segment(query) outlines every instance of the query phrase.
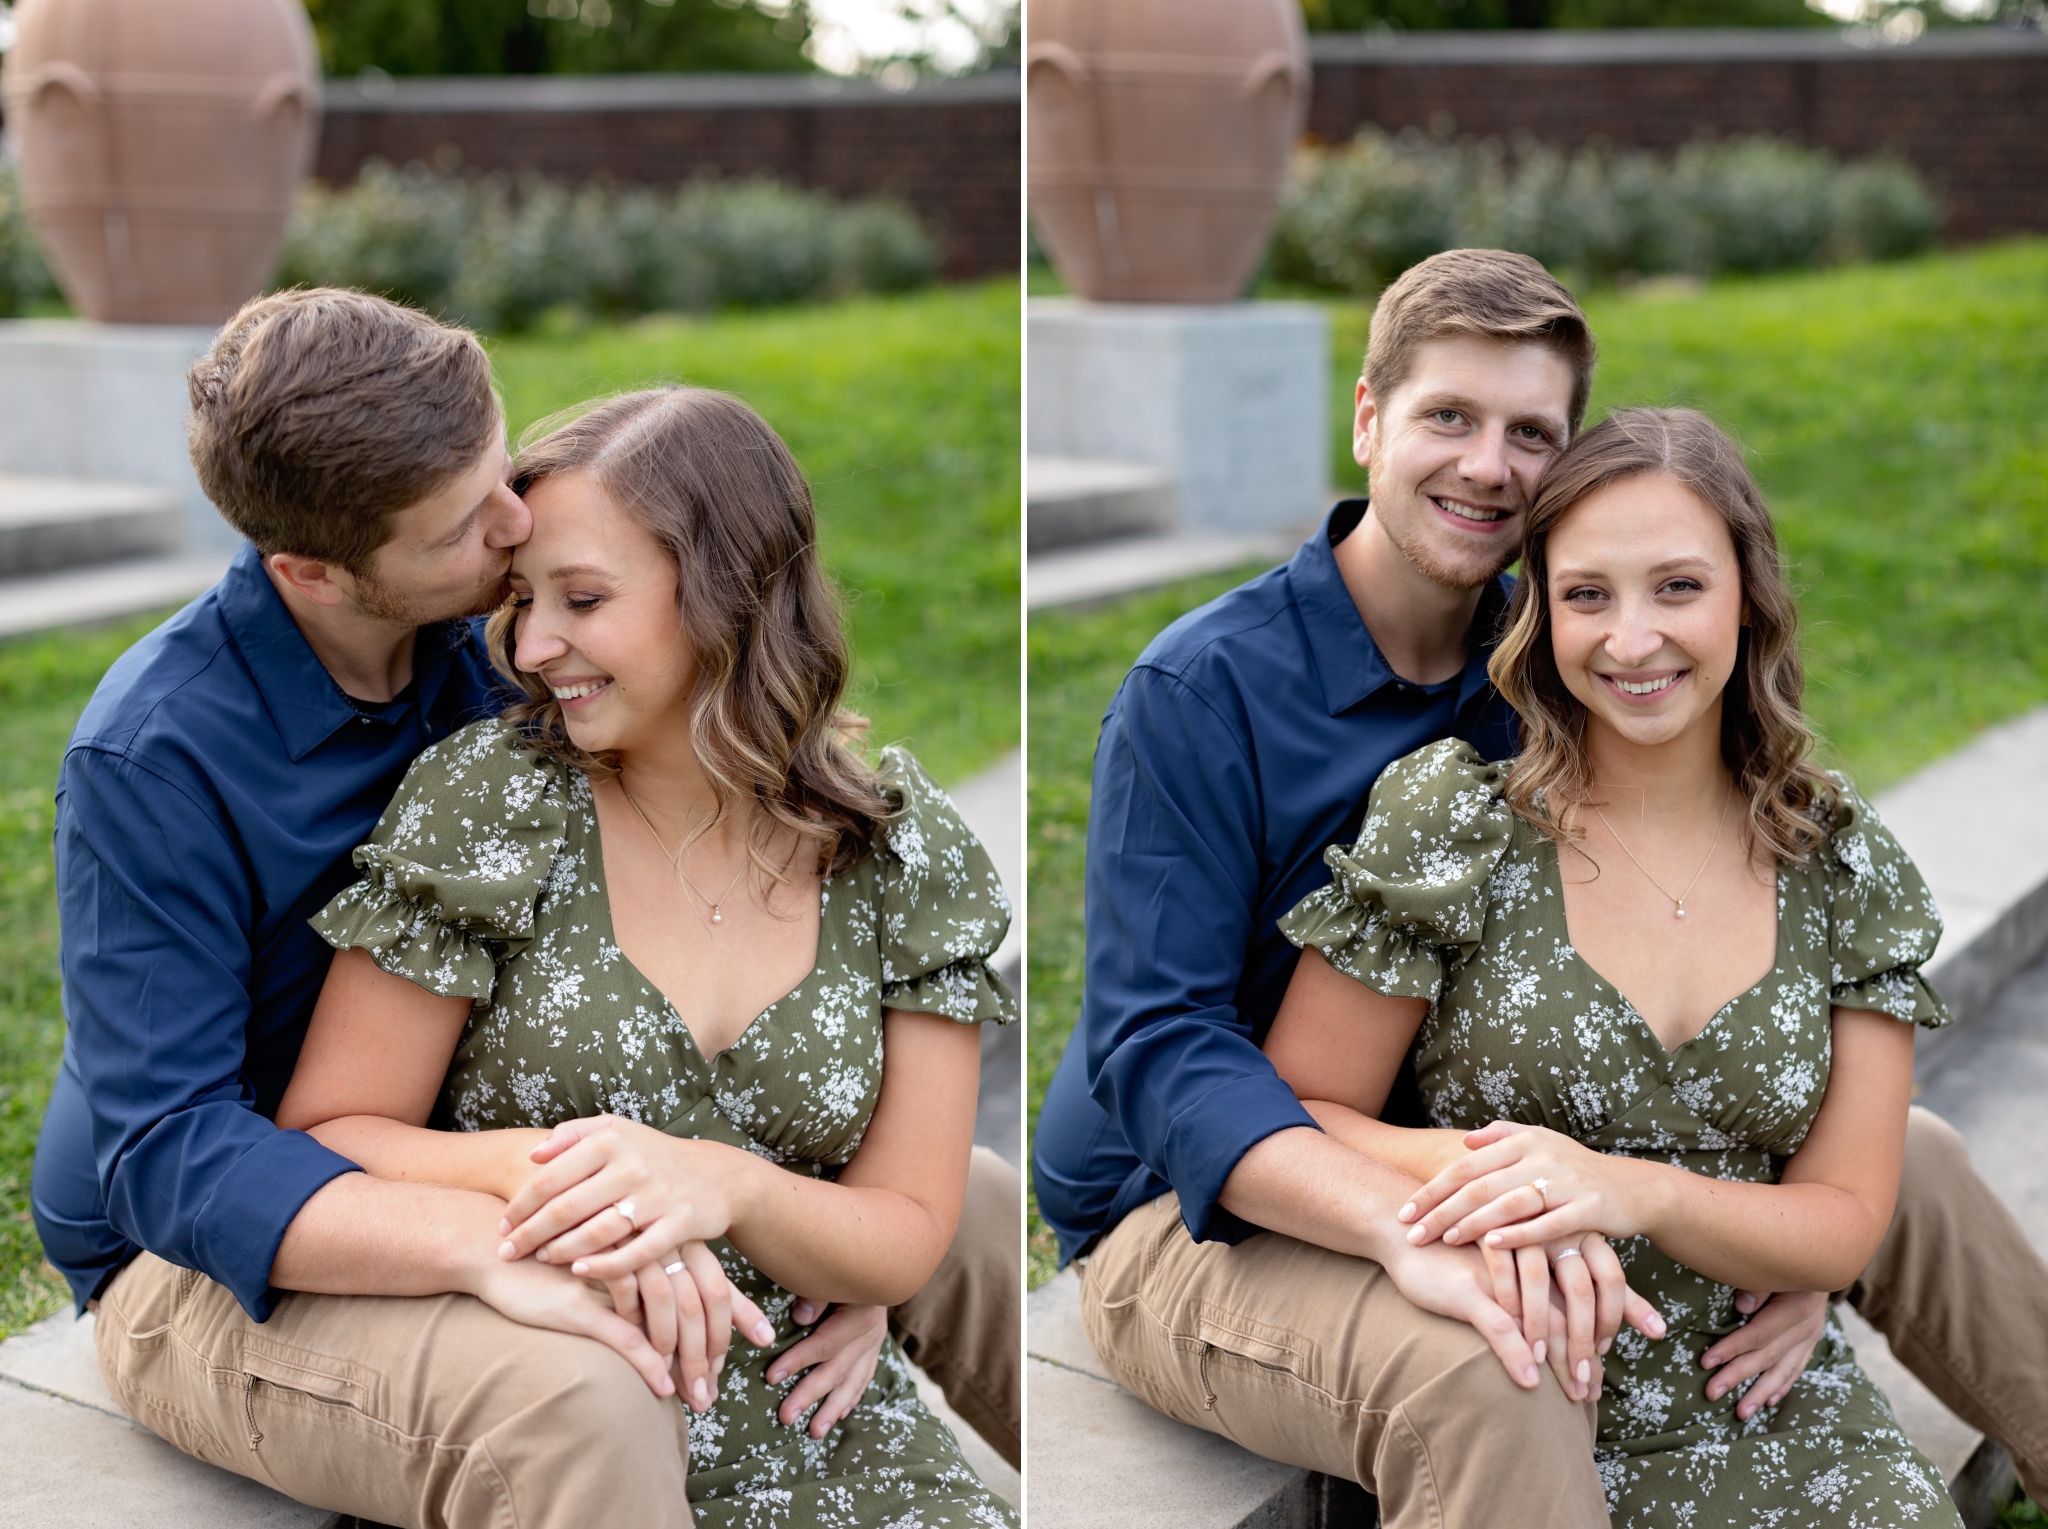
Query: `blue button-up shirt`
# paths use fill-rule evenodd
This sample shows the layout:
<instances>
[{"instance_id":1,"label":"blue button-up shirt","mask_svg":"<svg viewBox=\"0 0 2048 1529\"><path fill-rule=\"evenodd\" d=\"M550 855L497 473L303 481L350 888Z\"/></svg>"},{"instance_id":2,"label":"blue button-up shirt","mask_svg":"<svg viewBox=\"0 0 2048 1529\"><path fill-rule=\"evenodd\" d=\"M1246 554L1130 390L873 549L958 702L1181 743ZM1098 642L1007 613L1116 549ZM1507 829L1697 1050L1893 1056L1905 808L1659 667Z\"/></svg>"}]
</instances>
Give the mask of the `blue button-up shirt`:
<instances>
[{"instance_id":1,"label":"blue button-up shirt","mask_svg":"<svg viewBox=\"0 0 2048 1529\"><path fill-rule=\"evenodd\" d=\"M1511 584L1504 577L1484 593L1473 625L1471 657L1459 678L1428 687L1399 679L1377 649L1337 569L1333 548L1363 517L1365 500L1350 500L1286 563L1178 620L1146 648L1109 707L1098 738L1087 846L1085 990L1078 1025L1046 1094L1035 1137L1032 1165L1039 1206L1069 1260L1129 1212L1172 1187L1193 1238L1234 1242L1254 1230L1217 1205L1225 1181L1244 1153L1271 1133L1314 1123L1259 1049L1293 972L1298 953L1277 929L1278 918L1330 878L1321 856L1330 843L1355 837L1373 781L1390 762L1426 744L1455 734L1494 759L1513 752L1516 720L1484 673Z\"/></svg>"},{"instance_id":2,"label":"blue button-up shirt","mask_svg":"<svg viewBox=\"0 0 2048 1529\"><path fill-rule=\"evenodd\" d=\"M55 836L64 1004L69 1033L40 1138L32 1183L33 1214L48 1255L82 1304L141 1248L218 1280L260 1322L270 1312L269 1272L286 1228L316 1189L356 1166L304 1134L273 1125L332 954L306 920L354 877L350 852L367 838L414 757L428 745L504 704L474 624L459 622L420 630L409 691L387 706L356 705L341 691L306 643L252 549L245 545L220 583L126 653L107 673L77 725L59 776Z\"/></svg>"}]
</instances>

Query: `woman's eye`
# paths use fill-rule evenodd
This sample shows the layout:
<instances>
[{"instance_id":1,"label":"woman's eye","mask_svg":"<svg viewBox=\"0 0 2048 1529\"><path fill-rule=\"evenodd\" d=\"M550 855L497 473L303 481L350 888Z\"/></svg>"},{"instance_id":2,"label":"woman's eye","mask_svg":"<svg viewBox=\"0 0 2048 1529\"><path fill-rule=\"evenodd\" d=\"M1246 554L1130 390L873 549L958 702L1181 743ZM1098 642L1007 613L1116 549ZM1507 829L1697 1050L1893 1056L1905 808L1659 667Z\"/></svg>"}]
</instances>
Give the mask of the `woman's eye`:
<instances>
[{"instance_id":1,"label":"woman's eye","mask_svg":"<svg viewBox=\"0 0 2048 1529\"><path fill-rule=\"evenodd\" d=\"M602 597L594 595L573 595L566 598L565 602L570 609L577 611L588 611L596 608Z\"/></svg>"},{"instance_id":2,"label":"woman's eye","mask_svg":"<svg viewBox=\"0 0 2048 1529\"><path fill-rule=\"evenodd\" d=\"M1703 586L1696 580L1689 578L1681 578L1668 581L1659 592L1669 594L1689 594L1701 592Z\"/></svg>"},{"instance_id":3,"label":"woman's eye","mask_svg":"<svg viewBox=\"0 0 2048 1529\"><path fill-rule=\"evenodd\" d=\"M524 610L530 607L532 603L532 596L528 594L519 594L515 593L510 600L511 607L516 610Z\"/></svg>"},{"instance_id":4,"label":"woman's eye","mask_svg":"<svg viewBox=\"0 0 2048 1529\"><path fill-rule=\"evenodd\" d=\"M1604 598L1604 592L1593 586L1581 586L1567 590L1561 598L1567 603L1588 603Z\"/></svg>"}]
</instances>

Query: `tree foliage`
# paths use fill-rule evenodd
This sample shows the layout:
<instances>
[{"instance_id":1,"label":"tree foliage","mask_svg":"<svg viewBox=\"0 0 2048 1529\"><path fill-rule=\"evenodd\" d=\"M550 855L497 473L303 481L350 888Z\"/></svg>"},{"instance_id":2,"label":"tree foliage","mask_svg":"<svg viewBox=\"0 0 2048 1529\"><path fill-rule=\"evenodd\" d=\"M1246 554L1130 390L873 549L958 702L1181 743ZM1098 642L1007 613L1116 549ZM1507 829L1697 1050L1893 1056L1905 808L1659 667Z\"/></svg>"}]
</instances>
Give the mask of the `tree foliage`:
<instances>
[{"instance_id":1,"label":"tree foliage","mask_svg":"<svg viewBox=\"0 0 2048 1529\"><path fill-rule=\"evenodd\" d=\"M779 5L773 0L306 0L329 76L351 76L373 67L393 75L592 73L623 71L728 71L803 70L812 67L802 48L812 28L804 0Z\"/></svg>"}]
</instances>

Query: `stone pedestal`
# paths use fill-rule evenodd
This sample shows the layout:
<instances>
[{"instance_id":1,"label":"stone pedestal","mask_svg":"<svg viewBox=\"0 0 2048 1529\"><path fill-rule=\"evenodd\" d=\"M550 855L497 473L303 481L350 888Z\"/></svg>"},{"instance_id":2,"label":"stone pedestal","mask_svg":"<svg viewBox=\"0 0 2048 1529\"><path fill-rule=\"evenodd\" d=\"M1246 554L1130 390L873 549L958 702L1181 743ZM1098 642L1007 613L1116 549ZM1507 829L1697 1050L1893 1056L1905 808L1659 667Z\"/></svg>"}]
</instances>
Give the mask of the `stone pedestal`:
<instances>
[{"instance_id":1,"label":"stone pedestal","mask_svg":"<svg viewBox=\"0 0 2048 1529\"><path fill-rule=\"evenodd\" d=\"M1066 297L1030 300L1027 337L1028 451L1034 455L1122 461L1166 468L1174 477L1176 520L1184 527L1223 531L1251 531L1302 524L1327 508L1329 339L1325 315L1314 305L1289 303L1199 305L1091 303Z\"/></svg>"},{"instance_id":2,"label":"stone pedestal","mask_svg":"<svg viewBox=\"0 0 2048 1529\"><path fill-rule=\"evenodd\" d=\"M74 320L0 321L0 473L120 482L172 490L182 509L182 544L187 551L234 548L240 540L202 493L190 463L184 424L189 410L186 369L212 343L212 329L178 325L106 325Z\"/></svg>"}]
</instances>

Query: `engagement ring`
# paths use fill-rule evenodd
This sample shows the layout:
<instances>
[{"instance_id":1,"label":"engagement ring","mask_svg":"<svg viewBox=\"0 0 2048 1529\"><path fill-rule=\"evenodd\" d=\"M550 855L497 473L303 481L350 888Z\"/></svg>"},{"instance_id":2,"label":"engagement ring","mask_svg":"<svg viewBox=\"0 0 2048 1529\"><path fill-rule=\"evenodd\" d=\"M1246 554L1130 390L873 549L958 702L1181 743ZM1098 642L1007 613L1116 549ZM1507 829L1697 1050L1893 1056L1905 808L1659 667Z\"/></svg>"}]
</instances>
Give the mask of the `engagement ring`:
<instances>
[{"instance_id":1,"label":"engagement ring","mask_svg":"<svg viewBox=\"0 0 2048 1529\"><path fill-rule=\"evenodd\" d=\"M615 1203L613 1208L626 1219L634 1231L638 1231L635 1208L630 1197Z\"/></svg>"},{"instance_id":2,"label":"engagement ring","mask_svg":"<svg viewBox=\"0 0 2048 1529\"><path fill-rule=\"evenodd\" d=\"M1539 1177L1532 1181L1532 1185L1538 1192L1547 1210L1547 1178Z\"/></svg>"}]
</instances>

